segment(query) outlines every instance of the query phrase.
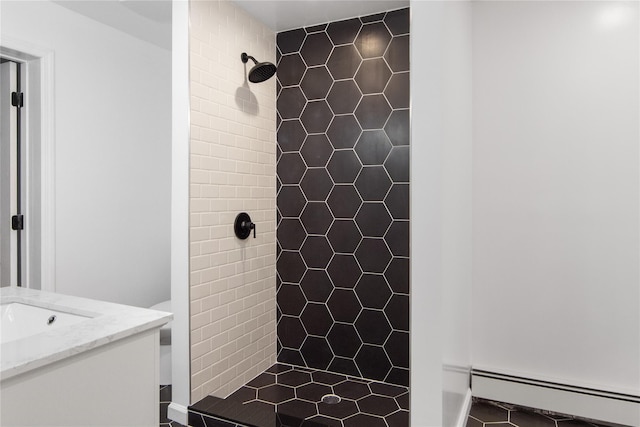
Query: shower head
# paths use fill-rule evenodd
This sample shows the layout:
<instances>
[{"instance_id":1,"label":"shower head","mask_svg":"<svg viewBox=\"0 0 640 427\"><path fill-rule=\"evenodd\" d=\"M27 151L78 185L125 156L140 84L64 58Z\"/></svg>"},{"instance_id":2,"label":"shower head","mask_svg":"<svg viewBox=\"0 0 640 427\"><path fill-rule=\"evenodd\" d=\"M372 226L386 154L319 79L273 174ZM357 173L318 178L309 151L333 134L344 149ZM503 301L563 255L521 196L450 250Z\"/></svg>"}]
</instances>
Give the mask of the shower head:
<instances>
[{"instance_id":1,"label":"shower head","mask_svg":"<svg viewBox=\"0 0 640 427\"><path fill-rule=\"evenodd\" d=\"M249 81L253 83L260 83L265 81L272 77L276 72L276 66L269 62L257 62L255 58L251 56L247 55L247 53L241 53L241 59L243 63L247 63L250 58L255 64L249 72Z\"/></svg>"}]
</instances>

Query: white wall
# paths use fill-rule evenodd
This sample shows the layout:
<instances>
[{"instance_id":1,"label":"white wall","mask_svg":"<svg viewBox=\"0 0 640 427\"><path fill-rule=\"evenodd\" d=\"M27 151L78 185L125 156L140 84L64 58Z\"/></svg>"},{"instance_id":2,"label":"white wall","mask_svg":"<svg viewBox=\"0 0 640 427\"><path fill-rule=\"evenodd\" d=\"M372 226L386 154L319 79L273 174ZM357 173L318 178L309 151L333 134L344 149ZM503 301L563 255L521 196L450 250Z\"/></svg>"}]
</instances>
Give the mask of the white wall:
<instances>
[{"instance_id":1,"label":"white wall","mask_svg":"<svg viewBox=\"0 0 640 427\"><path fill-rule=\"evenodd\" d=\"M441 235L442 175L440 160L442 156L442 133L440 113L441 88L440 83L443 78L438 59L442 56L440 39L442 31L440 19L444 12L442 3L412 1L410 43L412 72L410 77L411 91L411 105L410 204L411 229L410 248L412 261L410 265L411 298L410 305L410 375L411 399L410 424L414 427L439 426L442 421L442 381L441 344L442 338L441 323L442 239ZM416 228L416 218L420 218L421 226ZM421 117L431 117L432 121L420 120ZM414 71L418 68L425 71L420 74Z\"/></svg>"},{"instance_id":2,"label":"white wall","mask_svg":"<svg viewBox=\"0 0 640 427\"><path fill-rule=\"evenodd\" d=\"M531 377L638 394L640 382L639 191L639 46L638 2L475 2L473 12L473 100L474 122L473 177L473 356L474 366Z\"/></svg>"},{"instance_id":3,"label":"white wall","mask_svg":"<svg viewBox=\"0 0 640 427\"><path fill-rule=\"evenodd\" d=\"M170 176L171 52L45 1L2 1L1 34L54 52L55 70L55 102L56 292L147 307L170 297Z\"/></svg>"},{"instance_id":4,"label":"white wall","mask_svg":"<svg viewBox=\"0 0 640 427\"><path fill-rule=\"evenodd\" d=\"M429 2L413 1L411 5L412 122L411 159L411 388L411 426L455 426L460 418L464 419L469 401L468 373L471 364L470 343L471 245L471 66L471 6L469 2Z\"/></svg>"},{"instance_id":5,"label":"white wall","mask_svg":"<svg viewBox=\"0 0 640 427\"><path fill-rule=\"evenodd\" d=\"M189 102L189 7L187 0L172 1L172 141L171 168L172 178L171 201L171 297L174 319L172 323L172 401L168 409L168 417L183 425L187 425L187 408L190 403L190 366L189 257L189 120L190 113Z\"/></svg>"},{"instance_id":6,"label":"white wall","mask_svg":"<svg viewBox=\"0 0 640 427\"><path fill-rule=\"evenodd\" d=\"M445 9L442 65L443 69L442 91L443 131L442 184L442 253L443 257L442 284L442 312L443 426L466 425L465 419L470 403L469 373L471 368L471 331L472 241L472 42L472 3L468 1L447 2Z\"/></svg>"}]
</instances>

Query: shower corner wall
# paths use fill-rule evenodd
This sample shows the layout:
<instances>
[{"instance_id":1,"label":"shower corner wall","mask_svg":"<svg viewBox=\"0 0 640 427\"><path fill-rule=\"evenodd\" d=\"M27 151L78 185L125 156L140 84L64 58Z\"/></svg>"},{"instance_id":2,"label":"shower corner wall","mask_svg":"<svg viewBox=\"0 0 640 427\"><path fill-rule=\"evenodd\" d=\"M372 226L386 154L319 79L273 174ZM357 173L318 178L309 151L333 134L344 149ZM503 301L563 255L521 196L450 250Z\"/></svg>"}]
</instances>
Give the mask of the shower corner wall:
<instances>
[{"instance_id":1,"label":"shower corner wall","mask_svg":"<svg viewBox=\"0 0 640 427\"><path fill-rule=\"evenodd\" d=\"M277 312L278 362L286 363L406 386L409 381L409 8L278 33L277 164Z\"/></svg>"},{"instance_id":2,"label":"shower corner wall","mask_svg":"<svg viewBox=\"0 0 640 427\"><path fill-rule=\"evenodd\" d=\"M275 62L275 33L229 1L191 1L190 6L190 62L191 108L190 175L190 264L191 402L197 402L209 395L224 398L274 364L276 360L276 341L275 264L276 260L275 169L276 160L275 79L255 85L246 81L247 68L239 58L244 50L263 60ZM233 222L236 214L247 211L257 226L255 239L238 240L234 235Z\"/></svg>"}]
</instances>

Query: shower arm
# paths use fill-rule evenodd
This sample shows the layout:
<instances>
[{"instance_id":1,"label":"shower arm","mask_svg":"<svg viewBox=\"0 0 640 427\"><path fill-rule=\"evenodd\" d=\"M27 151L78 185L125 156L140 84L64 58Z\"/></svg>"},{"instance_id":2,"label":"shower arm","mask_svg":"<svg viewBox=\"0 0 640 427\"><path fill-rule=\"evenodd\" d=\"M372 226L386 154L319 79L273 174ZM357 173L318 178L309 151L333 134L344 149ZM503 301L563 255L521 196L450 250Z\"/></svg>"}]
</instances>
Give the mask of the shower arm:
<instances>
[{"instance_id":1,"label":"shower arm","mask_svg":"<svg viewBox=\"0 0 640 427\"><path fill-rule=\"evenodd\" d=\"M250 59L255 63L253 64L257 65L258 64L257 60L252 56L251 56L246 53L242 53L241 55L241 59L243 63L247 63L249 58Z\"/></svg>"}]
</instances>

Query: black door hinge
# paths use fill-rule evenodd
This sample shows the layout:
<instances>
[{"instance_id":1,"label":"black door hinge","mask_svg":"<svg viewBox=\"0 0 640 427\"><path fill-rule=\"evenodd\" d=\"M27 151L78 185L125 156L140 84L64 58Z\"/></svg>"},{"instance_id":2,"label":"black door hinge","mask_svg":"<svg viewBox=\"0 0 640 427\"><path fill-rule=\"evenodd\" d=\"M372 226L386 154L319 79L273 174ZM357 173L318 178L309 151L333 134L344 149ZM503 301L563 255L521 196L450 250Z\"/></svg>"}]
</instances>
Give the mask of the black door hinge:
<instances>
[{"instance_id":1,"label":"black door hinge","mask_svg":"<svg viewBox=\"0 0 640 427\"><path fill-rule=\"evenodd\" d=\"M24 95L21 91L20 93L16 92L12 92L11 96L11 100L12 106L17 107L23 107L24 105Z\"/></svg>"},{"instance_id":2,"label":"black door hinge","mask_svg":"<svg viewBox=\"0 0 640 427\"><path fill-rule=\"evenodd\" d=\"M16 215L12 216L12 229L15 230L23 230L24 228L24 216L22 215Z\"/></svg>"}]
</instances>

